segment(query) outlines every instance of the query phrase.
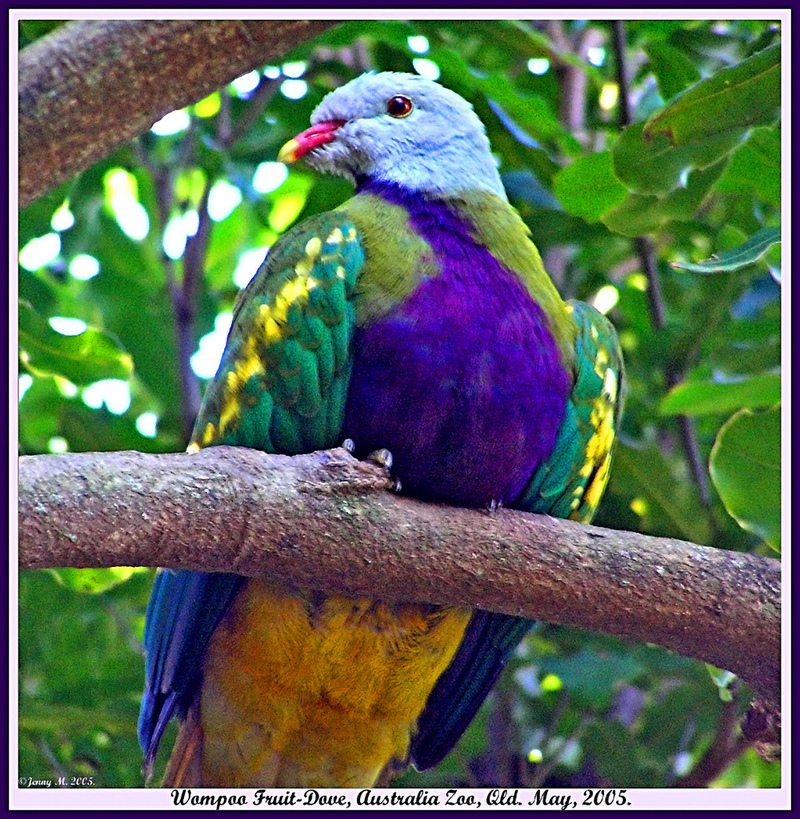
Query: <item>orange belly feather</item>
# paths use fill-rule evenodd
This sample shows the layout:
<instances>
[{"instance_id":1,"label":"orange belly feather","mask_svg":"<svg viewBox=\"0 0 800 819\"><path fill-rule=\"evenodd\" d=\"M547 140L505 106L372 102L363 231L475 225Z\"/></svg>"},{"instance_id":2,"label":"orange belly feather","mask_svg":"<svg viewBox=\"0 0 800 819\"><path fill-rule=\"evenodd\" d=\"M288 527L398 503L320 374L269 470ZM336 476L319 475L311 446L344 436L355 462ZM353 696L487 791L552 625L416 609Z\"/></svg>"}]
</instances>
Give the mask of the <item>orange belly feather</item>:
<instances>
[{"instance_id":1,"label":"orange belly feather","mask_svg":"<svg viewBox=\"0 0 800 819\"><path fill-rule=\"evenodd\" d=\"M373 601L289 591L263 581L249 580L212 637L205 657L203 685L193 718L183 727L193 733L192 741L177 742L176 752L194 759L171 759L170 769L201 771L202 781L189 784L259 787L366 787L374 784L384 769L394 761L404 761L416 722L434 685L453 658L472 612L462 608L382 604Z\"/></svg>"}]
</instances>

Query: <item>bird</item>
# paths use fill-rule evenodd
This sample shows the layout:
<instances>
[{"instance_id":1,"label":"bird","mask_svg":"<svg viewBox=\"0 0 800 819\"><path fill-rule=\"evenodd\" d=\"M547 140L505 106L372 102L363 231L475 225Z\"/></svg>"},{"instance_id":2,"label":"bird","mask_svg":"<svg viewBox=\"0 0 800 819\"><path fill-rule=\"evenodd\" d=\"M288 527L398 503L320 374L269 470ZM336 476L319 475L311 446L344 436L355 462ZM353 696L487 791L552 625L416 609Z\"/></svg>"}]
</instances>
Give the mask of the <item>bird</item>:
<instances>
[{"instance_id":1,"label":"bird","mask_svg":"<svg viewBox=\"0 0 800 819\"><path fill-rule=\"evenodd\" d=\"M345 177L355 193L338 207L302 220L275 243L253 279L239 295L221 364L204 397L188 450L226 444L291 455L347 445L358 459L382 452L401 491L417 499L480 509L508 508L589 522L607 483L624 397L624 367L616 332L607 318L587 303L563 300L546 272L527 225L508 201L483 123L467 100L439 83L407 72L368 72L329 92L310 115L311 126L284 145L277 158L288 165L303 158L315 171ZM138 725L145 772L150 776L165 727L176 716L180 728L164 774L164 785L232 787L369 787L387 781L411 764L421 771L437 765L459 740L532 622L525 618L455 606L408 604L353 598L233 574L158 569L145 619L145 688Z\"/></svg>"}]
</instances>

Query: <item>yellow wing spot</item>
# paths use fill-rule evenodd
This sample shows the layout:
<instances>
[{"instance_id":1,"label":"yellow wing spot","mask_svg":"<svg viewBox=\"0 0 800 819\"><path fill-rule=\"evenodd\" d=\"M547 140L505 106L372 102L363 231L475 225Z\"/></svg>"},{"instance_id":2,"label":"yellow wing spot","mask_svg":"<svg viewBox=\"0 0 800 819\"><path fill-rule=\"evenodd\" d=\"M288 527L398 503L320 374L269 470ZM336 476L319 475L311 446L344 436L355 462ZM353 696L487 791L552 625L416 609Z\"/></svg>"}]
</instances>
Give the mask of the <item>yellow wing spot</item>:
<instances>
[{"instance_id":1,"label":"yellow wing spot","mask_svg":"<svg viewBox=\"0 0 800 819\"><path fill-rule=\"evenodd\" d=\"M307 280L307 290L310 291L314 289L319 286L319 282L315 279L313 277L309 276Z\"/></svg>"},{"instance_id":2,"label":"yellow wing spot","mask_svg":"<svg viewBox=\"0 0 800 819\"><path fill-rule=\"evenodd\" d=\"M597 342L599 339L599 334L595 326L593 324L590 328L590 333L593 341Z\"/></svg>"},{"instance_id":3,"label":"yellow wing spot","mask_svg":"<svg viewBox=\"0 0 800 819\"><path fill-rule=\"evenodd\" d=\"M596 355L595 364L595 371L597 374L602 376L604 371L607 367L609 360L608 354L606 350L602 348L599 348Z\"/></svg>"},{"instance_id":4,"label":"yellow wing spot","mask_svg":"<svg viewBox=\"0 0 800 819\"><path fill-rule=\"evenodd\" d=\"M269 344L275 343L281 339L281 332L277 323L268 309L263 317L263 326L262 335L265 342Z\"/></svg>"},{"instance_id":5,"label":"yellow wing spot","mask_svg":"<svg viewBox=\"0 0 800 819\"><path fill-rule=\"evenodd\" d=\"M587 445L586 452L587 459L595 463L607 455L611 448L614 439L613 420L613 414L610 408L599 398L595 403L595 407L592 413L591 421L595 431Z\"/></svg>"},{"instance_id":6,"label":"yellow wing spot","mask_svg":"<svg viewBox=\"0 0 800 819\"><path fill-rule=\"evenodd\" d=\"M305 275L288 281L281 289L277 295L275 301L275 305L272 311L276 321L281 322L285 321L289 306L295 302L307 300L308 292L308 283L309 275L307 272Z\"/></svg>"},{"instance_id":7,"label":"yellow wing spot","mask_svg":"<svg viewBox=\"0 0 800 819\"><path fill-rule=\"evenodd\" d=\"M221 413L219 427L221 433L225 431L231 421L238 417L240 410L240 404L238 398L238 392L228 395Z\"/></svg>"},{"instance_id":8,"label":"yellow wing spot","mask_svg":"<svg viewBox=\"0 0 800 819\"><path fill-rule=\"evenodd\" d=\"M236 391L239 387L240 383L240 379L238 373L234 370L227 373L226 380L226 388L228 392L232 392Z\"/></svg>"},{"instance_id":9,"label":"yellow wing spot","mask_svg":"<svg viewBox=\"0 0 800 819\"><path fill-rule=\"evenodd\" d=\"M614 370L610 368L606 370L603 382L603 392L609 402L614 403L617 396L617 378Z\"/></svg>"},{"instance_id":10,"label":"yellow wing spot","mask_svg":"<svg viewBox=\"0 0 800 819\"><path fill-rule=\"evenodd\" d=\"M259 346L270 346L285 339L284 331L290 307L296 303L304 304L308 299L309 290L318 283L309 274L314 262L312 258L319 254L322 244L318 237L313 237L306 245L306 255L295 267L297 276L286 281L275 296L273 304L261 304L253 333L249 336L242 356L236 363L235 368L227 374L219 423L219 433L223 434L231 423L240 416L241 410L240 396L243 388L251 377L263 375L265 371L259 351ZM303 274L299 269L307 262L308 270Z\"/></svg>"},{"instance_id":11,"label":"yellow wing spot","mask_svg":"<svg viewBox=\"0 0 800 819\"><path fill-rule=\"evenodd\" d=\"M598 471L595 478L587 489L585 495L586 501L592 511L596 508L600 501L608 478L609 472L610 459L607 454L601 466Z\"/></svg>"},{"instance_id":12,"label":"yellow wing spot","mask_svg":"<svg viewBox=\"0 0 800 819\"><path fill-rule=\"evenodd\" d=\"M340 265L340 266L337 267L336 273L337 277L343 280L346 278L346 273L344 267Z\"/></svg>"},{"instance_id":13,"label":"yellow wing spot","mask_svg":"<svg viewBox=\"0 0 800 819\"><path fill-rule=\"evenodd\" d=\"M306 256L311 259L316 258L319 254L322 247L322 240L318 237L313 237L306 243L305 250Z\"/></svg>"},{"instance_id":14,"label":"yellow wing spot","mask_svg":"<svg viewBox=\"0 0 800 819\"><path fill-rule=\"evenodd\" d=\"M327 238L325 243L329 243L340 244L343 240L343 236L342 232L340 228L336 227L331 232Z\"/></svg>"},{"instance_id":15,"label":"yellow wing spot","mask_svg":"<svg viewBox=\"0 0 800 819\"><path fill-rule=\"evenodd\" d=\"M220 417L220 433L224 432L231 421L237 417L241 410L240 397L242 389L252 376L263 375L265 371L260 358L257 354L255 340L251 338L245 347L245 355L235 363L235 369L227 374L225 384L225 394L223 407Z\"/></svg>"},{"instance_id":16,"label":"yellow wing spot","mask_svg":"<svg viewBox=\"0 0 800 819\"><path fill-rule=\"evenodd\" d=\"M241 360L236 363L236 372L240 383L243 387L249 381L251 377L263 375L265 372L261 359L255 354L254 350L248 350L249 356Z\"/></svg>"},{"instance_id":17,"label":"yellow wing spot","mask_svg":"<svg viewBox=\"0 0 800 819\"><path fill-rule=\"evenodd\" d=\"M296 263L294 269L298 277L294 282L305 278L309 275L322 248L322 243L319 237L312 237L306 244L304 257ZM287 282L283 289L284 290L293 282Z\"/></svg>"},{"instance_id":18,"label":"yellow wing spot","mask_svg":"<svg viewBox=\"0 0 800 819\"><path fill-rule=\"evenodd\" d=\"M579 473L583 478L588 478L596 468L597 464L601 464L591 485L587 487L584 493L584 497L590 504L599 502L608 475L609 459L615 436L613 425L613 408L601 397L595 400L590 420L595 432L588 441L585 453L585 461ZM609 370L612 374L614 389L616 381L613 371Z\"/></svg>"},{"instance_id":19,"label":"yellow wing spot","mask_svg":"<svg viewBox=\"0 0 800 819\"><path fill-rule=\"evenodd\" d=\"M211 443L216 433L216 430L213 424L209 422L206 427L203 433L202 440L203 445L207 445Z\"/></svg>"},{"instance_id":20,"label":"yellow wing spot","mask_svg":"<svg viewBox=\"0 0 800 819\"><path fill-rule=\"evenodd\" d=\"M355 227L351 227L348 231L347 237L346 237L348 242L353 241L357 238L357 231Z\"/></svg>"}]
</instances>

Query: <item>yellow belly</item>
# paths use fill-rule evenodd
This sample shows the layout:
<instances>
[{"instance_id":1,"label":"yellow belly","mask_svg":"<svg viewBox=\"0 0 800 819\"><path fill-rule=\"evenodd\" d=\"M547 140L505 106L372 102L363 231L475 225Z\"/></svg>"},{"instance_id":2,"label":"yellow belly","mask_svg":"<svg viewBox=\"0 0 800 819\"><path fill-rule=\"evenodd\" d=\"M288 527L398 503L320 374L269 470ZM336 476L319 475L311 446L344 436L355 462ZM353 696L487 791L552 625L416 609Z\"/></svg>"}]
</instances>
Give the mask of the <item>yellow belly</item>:
<instances>
[{"instance_id":1,"label":"yellow belly","mask_svg":"<svg viewBox=\"0 0 800 819\"><path fill-rule=\"evenodd\" d=\"M391 760L404 760L415 725L433 685L453 658L471 613L461 608L391 605L336 596L327 598L310 592L290 592L262 581L250 580L238 596L211 641L206 655L200 712L203 740L202 762L204 784L209 786L370 787Z\"/></svg>"}]
</instances>

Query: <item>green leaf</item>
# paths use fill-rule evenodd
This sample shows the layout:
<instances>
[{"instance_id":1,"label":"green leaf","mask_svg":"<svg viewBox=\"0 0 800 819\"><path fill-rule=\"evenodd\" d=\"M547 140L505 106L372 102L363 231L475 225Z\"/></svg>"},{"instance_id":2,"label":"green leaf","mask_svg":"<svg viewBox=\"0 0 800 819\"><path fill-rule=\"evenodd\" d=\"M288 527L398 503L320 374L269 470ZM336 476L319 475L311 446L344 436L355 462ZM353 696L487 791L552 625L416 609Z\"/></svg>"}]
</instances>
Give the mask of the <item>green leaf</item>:
<instances>
[{"instance_id":1,"label":"green leaf","mask_svg":"<svg viewBox=\"0 0 800 819\"><path fill-rule=\"evenodd\" d=\"M631 194L618 205L603 213L599 220L611 230L625 236L633 237L656 231L676 221L687 221L693 218L720 176L724 168L724 162L720 162L704 170L695 170L689 176L685 186L677 189L662 197Z\"/></svg>"},{"instance_id":2,"label":"green leaf","mask_svg":"<svg viewBox=\"0 0 800 819\"><path fill-rule=\"evenodd\" d=\"M554 193L564 208L569 212L590 222L596 222L606 211L624 201L627 191L614 175L611 155L608 151L582 156L554 176Z\"/></svg>"},{"instance_id":3,"label":"green leaf","mask_svg":"<svg viewBox=\"0 0 800 819\"><path fill-rule=\"evenodd\" d=\"M665 136L656 136L650 139L645 138L643 122L625 129L613 147L614 171L619 180L633 193L663 195L679 186L683 173L692 169L705 169L716 163L740 144L746 133L744 129L730 129L676 148Z\"/></svg>"},{"instance_id":4,"label":"green leaf","mask_svg":"<svg viewBox=\"0 0 800 819\"><path fill-rule=\"evenodd\" d=\"M19 575L19 729L20 771L55 779L50 773L56 769L68 777L89 766L96 787L141 787L144 781L140 771L141 752L136 739L135 727L142 688L143 663L140 645L144 623L144 614L152 581L152 571L136 573L129 581L100 595L78 594L53 581L51 572L26 570Z\"/></svg>"},{"instance_id":5,"label":"green leaf","mask_svg":"<svg viewBox=\"0 0 800 819\"><path fill-rule=\"evenodd\" d=\"M91 594L97 594L108 590L126 581L135 574L149 571L145 567L114 567L103 569L81 569L67 568L49 569L50 572L60 584L74 591Z\"/></svg>"},{"instance_id":6,"label":"green leaf","mask_svg":"<svg viewBox=\"0 0 800 819\"><path fill-rule=\"evenodd\" d=\"M710 259L702 263L675 262L671 263L673 267L701 273L712 273L733 271L754 263L764 256L773 245L781 242L781 228L764 228L755 233L744 243L733 249L714 256Z\"/></svg>"},{"instance_id":7,"label":"green leaf","mask_svg":"<svg viewBox=\"0 0 800 819\"><path fill-rule=\"evenodd\" d=\"M780 788L782 772L780 764L762 758L754 747L750 747L729 766L715 779L709 783L709 788L741 788L745 782L747 787L761 789ZM766 750L762 746L761 751Z\"/></svg>"},{"instance_id":8,"label":"green leaf","mask_svg":"<svg viewBox=\"0 0 800 819\"><path fill-rule=\"evenodd\" d=\"M555 675L564 682L572 694L582 698L596 708L604 708L609 706L614 692L620 680L633 680L642 670L641 666L630 654L606 653L598 653L586 648L577 653L566 657L549 657L542 660L541 667L542 671Z\"/></svg>"},{"instance_id":9,"label":"green leaf","mask_svg":"<svg viewBox=\"0 0 800 819\"><path fill-rule=\"evenodd\" d=\"M665 536L673 535L700 544L706 544L711 536L711 529L707 514L699 504L691 483L677 480L673 474L670 464L657 446L651 444L640 448L623 445L617 447L612 478L618 485L623 485L626 493L633 498L647 531L659 530Z\"/></svg>"},{"instance_id":10,"label":"green leaf","mask_svg":"<svg viewBox=\"0 0 800 819\"><path fill-rule=\"evenodd\" d=\"M644 50L650 59L653 72L656 78L660 94L664 100L669 100L690 85L700 80L701 76L694 65L686 56L683 51L661 41L652 41L645 46Z\"/></svg>"},{"instance_id":11,"label":"green leaf","mask_svg":"<svg viewBox=\"0 0 800 819\"><path fill-rule=\"evenodd\" d=\"M70 183L64 183L55 189L48 192L19 212L19 234L18 241L20 250L31 239L44 235L52 231L51 222L54 213L62 204L68 195Z\"/></svg>"},{"instance_id":12,"label":"green leaf","mask_svg":"<svg viewBox=\"0 0 800 819\"><path fill-rule=\"evenodd\" d=\"M453 85L468 98L479 92L500 107L505 115L511 119L517 127L538 140L562 140L565 153L574 154L581 150L576 140L562 125L556 113L544 98L538 95L522 94L509 82L507 77L499 73L478 77L463 58L453 50L431 50L427 56L438 64L448 85Z\"/></svg>"},{"instance_id":13,"label":"green leaf","mask_svg":"<svg viewBox=\"0 0 800 819\"><path fill-rule=\"evenodd\" d=\"M663 135L673 146L684 146L728 133L732 130L773 123L780 107L781 80L780 64L782 47L777 43L734 66L720 70L716 74L693 85L673 101L668 107L651 118L644 127L644 137L649 140Z\"/></svg>"},{"instance_id":14,"label":"green leaf","mask_svg":"<svg viewBox=\"0 0 800 819\"><path fill-rule=\"evenodd\" d=\"M555 43L553 39L543 32L533 27L529 22L515 20L502 23L525 32L526 40L519 40L517 53L521 55L532 56L537 53L543 56L554 56L560 64L570 65L576 68L584 74L599 88L604 84L606 77L602 70L587 60L580 57L569 47L565 48L561 43ZM472 22L467 22L465 26L474 26Z\"/></svg>"},{"instance_id":15,"label":"green leaf","mask_svg":"<svg viewBox=\"0 0 800 819\"><path fill-rule=\"evenodd\" d=\"M728 671L721 669L709 664L705 664L708 672L718 689L720 698L724 702L731 702L734 697L729 689L729 685L736 679L735 675Z\"/></svg>"},{"instance_id":16,"label":"green leaf","mask_svg":"<svg viewBox=\"0 0 800 819\"><path fill-rule=\"evenodd\" d=\"M728 512L745 529L760 537L776 550L780 552L781 530L781 414L779 405L766 411L758 412L743 409L730 418L720 431L711 452L710 465L711 477Z\"/></svg>"},{"instance_id":17,"label":"green leaf","mask_svg":"<svg viewBox=\"0 0 800 819\"><path fill-rule=\"evenodd\" d=\"M97 238L98 245L96 255L101 264L101 273L85 283L85 297L99 309L104 327L123 340L133 359L137 376L165 407L176 407L180 403L177 370L175 320L167 292L164 268L159 264L152 265L143 243L135 243L122 233L114 221L104 217L99 220L100 234Z\"/></svg>"},{"instance_id":18,"label":"green leaf","mask_svg":"<svg viewBox=\"0 0 800 819\"><path fill-rule=\"evenodd\" d=\"M245 200L224 220L212 224L204 265L205 276L210 287L220 291L233 288L233 274L242 253L258 234L259 226L251 203Z\"/></svg>"},{"instance_id":19,"label":"green leaf","mask_svg":"<svg viewBox=\"0 0 800 819\"><path fill-rule=\"evenodd\" d=\"M18 22L19 30L19 48L23 49L38 39L45 36L57 28L63 25L65 21L59 20L21 20Z\"/></svg>"},{"instance_id":20,"label":"green leaf","mask_svg":"<svg viewBox=\"0 0 800 819\"><path fill-rule=\"evenodd\" d=\"M114 338L100 330L89 328L79 335L67 336L57 332L27 302L19 301L19 343L20 357L26 368L38 375L61 375L78 386L108 378L129 379L133 369L132 357L125 352Z\"/></svg>"},{"instance_id":21,"label":"green leaf","mask_svg":"<svg viewBox=\"0 0 800 819\"><path fill-rule=\"evenodd\" d=\"M660 409L661 415L687 414L694 415L714 413L727 413L744 408L759 408L772 406L781 400L781 375L772 373L766 373L733 383L701 382L685 382L674 387L661 403Z\"/></svg>"},{"instance_id":22,"label":"green leaf","mask_svg":"<svg viewBox=\"0 0 800 819\"><path fill-rule=\"evenodd\" d=\"M752 131L748 140L734 152L718 187L718 191L729 193L740 198L745 191L750 190L755 196L777 208L781 206L782 169L781 164L781 128L777 126L770 128L757 128Z\"/></svg>"}]
</instances>

